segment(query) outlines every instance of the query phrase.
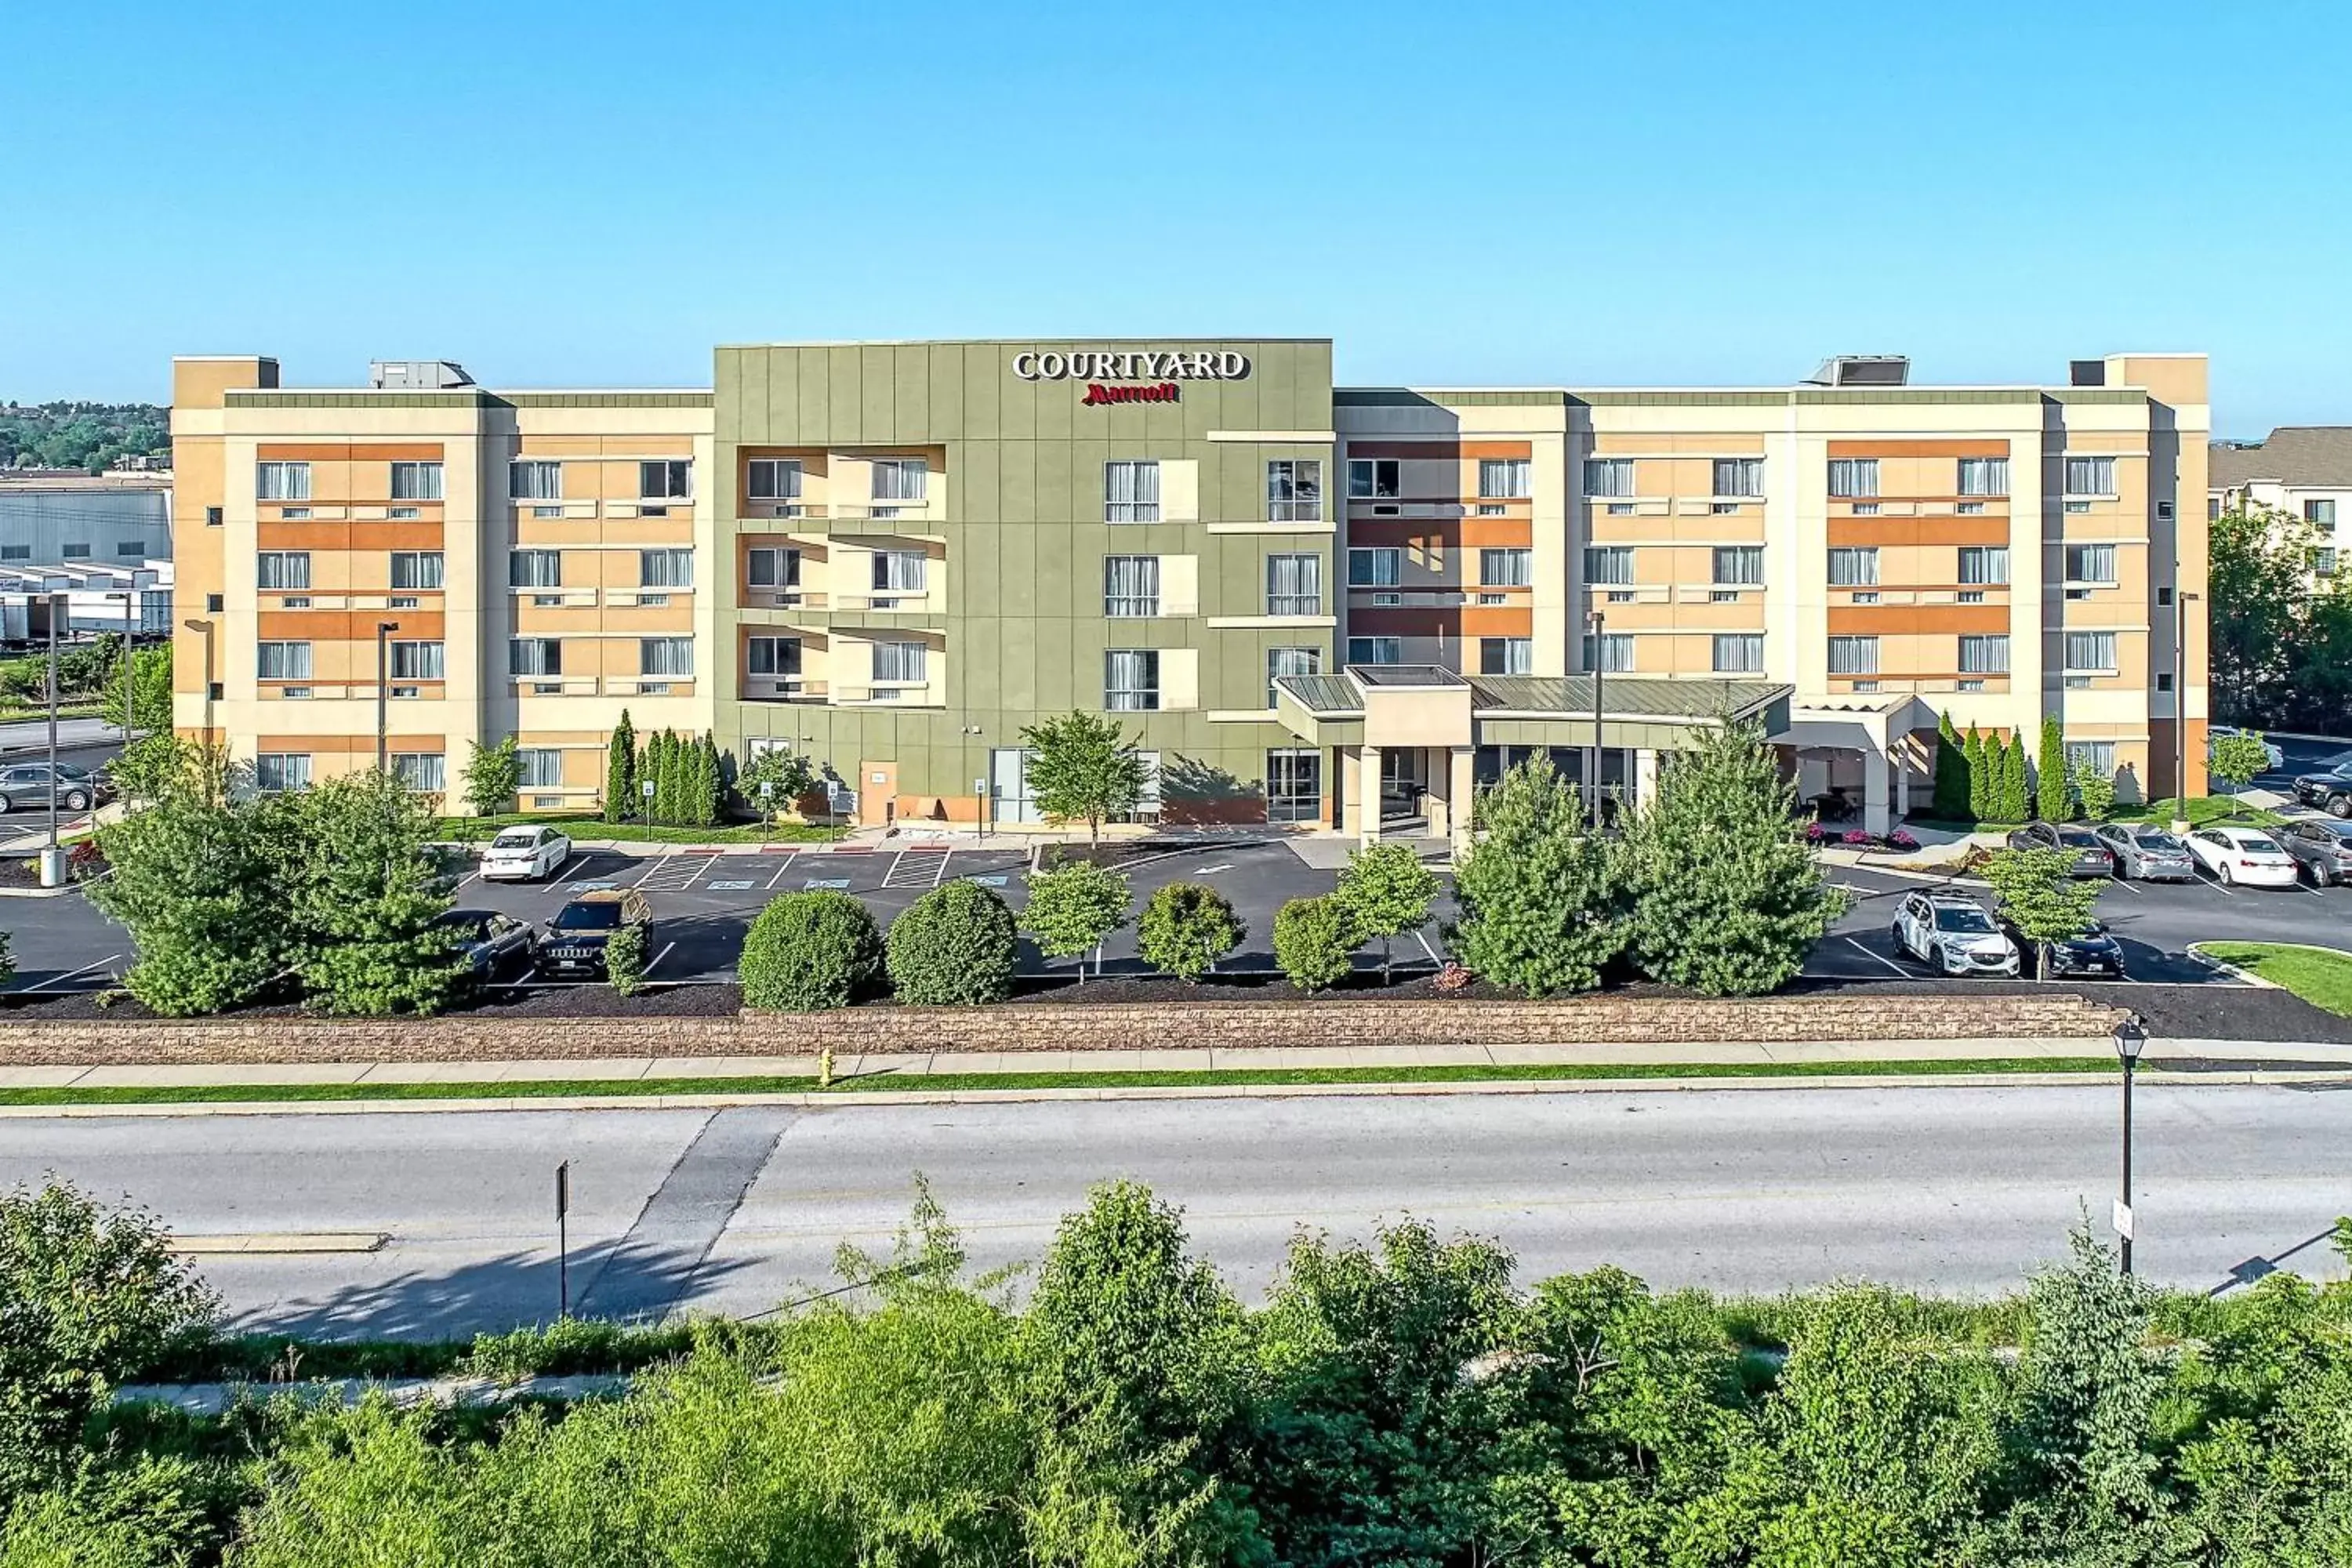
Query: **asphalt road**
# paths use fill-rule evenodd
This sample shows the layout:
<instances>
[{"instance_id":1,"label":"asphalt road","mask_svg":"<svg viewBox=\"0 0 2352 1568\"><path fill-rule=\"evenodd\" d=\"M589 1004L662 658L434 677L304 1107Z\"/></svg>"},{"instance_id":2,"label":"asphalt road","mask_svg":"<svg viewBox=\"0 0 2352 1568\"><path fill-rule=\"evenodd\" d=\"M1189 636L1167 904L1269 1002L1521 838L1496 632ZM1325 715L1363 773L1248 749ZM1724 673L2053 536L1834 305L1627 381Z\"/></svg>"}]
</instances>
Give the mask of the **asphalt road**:
<instances>
[{"instance_id":1,"label":"asphalt road","mask_svg":"<svg viewBox=\"0 0 2352 1568\"><path fill-rule=\"evenodd\" d=\"M1495 1236L1518 1255L1521 1280L1615 1262L1661 1285L1763 1293L1858 1275L1944 1294L2005 1290L2063 1249L2063 1233L2086 1209L2104 1228L2115 1184L2118 1098L2112 1088L1920 1088L1658 1092L766 1109L12 1120L0 1124L0 1184L59 1173L107 1196L129 1194L186 1235L376 1230L391 1239L373 1253L205 1255L199 1264L241 1324L329 1334L454 1335L551 1316L556 1299L551 1184L557 1162L572 1162L572 1277L575 1310L616 1317L694 1309L754 1313L826 1284L839 1243L885 1249L923 1172L966 1237L975 1269L1035 1259L1091 1183L1129 1174L1183 1206L1195 1246L1250 1298L1265 1292L1297 1227L1361 1240L1379 1220L1412 1213L1450 1232ZM2142 1082L2137 1109L2138 1264L2166 1285L2220 1290L2275 1265L2310 1273L2341 1269L2320 1237L2352 1201L2342 1136L2352 1091Z\"/></svg>"}]
</instances>

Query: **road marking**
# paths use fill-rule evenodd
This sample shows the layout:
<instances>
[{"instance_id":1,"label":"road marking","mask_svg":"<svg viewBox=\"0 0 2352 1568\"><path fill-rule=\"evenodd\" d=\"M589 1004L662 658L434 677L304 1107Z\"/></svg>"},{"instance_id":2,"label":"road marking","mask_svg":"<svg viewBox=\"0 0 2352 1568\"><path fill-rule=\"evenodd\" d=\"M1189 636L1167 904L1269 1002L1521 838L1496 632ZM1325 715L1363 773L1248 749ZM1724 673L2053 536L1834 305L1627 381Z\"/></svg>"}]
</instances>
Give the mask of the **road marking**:
<instances>
[{"instance_id":1,"label":"road marking","mask_svg":"<svg viewBox=\"0 0 2352 1568\"><path fill-rule=\"evenodd\" d=\"M111 963L123 955L119 952L54 977L37 985L26 987L20 994L46 990Z\"/></svg>"},{"instance_id":2,"label":"road marking","mask_svg":"<svg viewBox=\"0 0 2352 1568\"><path fill-rule=\"evenodd\" d=\"M648 976L674 951L677 944L673 942L666 944L651 962L646 964L643 973Z\"/></svg>"},{"instance_id":3,"label":"road marking","mask_svg":"<svg viewBox=\"0 0 2352 1568\"><path fill-rule=\"evenodd\" d=\"M1856 937L1849 935L1844 939L1858 951L1906 979L1913 978L1911 973L1883 954L1865 945Z\"/></svg>"},{"instance_id":4,"label":"road marking","mask_svg":"<svg viewBox=\"0 0 2352 1568\"><path fill-rule=\"evenodd\" d=\"M718 891L735 891L751 889L755 884L755 879L740 879L739 880L713 880L704 885L708 890Z\"/></svg>"},{"instance_id":5,"label":"road marking","mask_svg":"<svg viewBox=\"0 0 2352 1568\"><path fill-rule=\"evenodd\" d=\"M1192 874L1204 876L1229 870L1232 863L1226 862L1195 868Z\"/></svg>"},{"instance_id":6,"label":"road marking","mask_svg":"<svg viewBox=\"0 0 2352 1568\"><path fill-rule=\"evenodd\" d=\"M935 888L940 885L952 858L952 852L944 852L937 855L937 862L930 885Z\"/></svg>"},{"instance_id":7,"label":"road marking","mask_svg":"<svg viewBox=\"0 0 2352 1568\"><path fill-rule=\"evenodd\" d=\"M1413 934L1432 961L1442 965L1444 962L1428 940L1427 935L1417 929Z\"/></svg>"},{"instance_id":8,"label":"road marking","mask_svg":"<svg viewBox=\"0 0 2352 1568\"><path fill-rule=\"evenodd\" d=\"M657 855L648 858L645 868L633 881L632 886L639 886L643 884L663 867L664 863L669 857L666 855Z\"/></svg>"},{"instance_id":9,"label":"road marking","mask_svg":"<svg viewBox=\"0 0 2352 1568\"><path fill-rule=\"evenodd\" d=\"M2142 890L2135 887L2128 879L2119 878L2109 879L2114 886L2137 896L2145 896Z\"/></svg>"},{"instance_id":10,"label":"road marking","mask_svg":"<svg viewBox=\"0 0 2352 1568\"><path fill-rule=\"evenodd\" d=\"M795 850L787 852L783 860L778 867L773 876L767 884L767 889L773 889L791 868L797 857L799 852Z\"/></svg>"},{"instance_id":11,"label":"road marking","mask_svg":"<svg viewBox=\"0 0 2352 1568\"><path fill-rule=\"evenodd\" d=\"M292 1232L209 1235L178 1235L170 1237L167 1244L170 1251L185 1255L257 1254L373 1253L391 1239L386 1232Z\"/></svg>"},{"instance_id":12,"label":"road marking","mask_svg":"<svg viewBox=\"0 0 2352 1568\"><path fill-rule=\"evenodd\" d=\"M845 890L851 885L848 879L809 879L804 881L804 890Z\"/></svg>"},{"instance_id":13,"label":"road marking","mask_svg":"<svg viewBox=\"0 0 2352 1568\"><path fill-rule=\"evenodd\" d=\"M555 883L560 884L568 880L586 869L590 862L586 856L574 856L561 874L554 879Z\"/></svg>"}]
</instances>

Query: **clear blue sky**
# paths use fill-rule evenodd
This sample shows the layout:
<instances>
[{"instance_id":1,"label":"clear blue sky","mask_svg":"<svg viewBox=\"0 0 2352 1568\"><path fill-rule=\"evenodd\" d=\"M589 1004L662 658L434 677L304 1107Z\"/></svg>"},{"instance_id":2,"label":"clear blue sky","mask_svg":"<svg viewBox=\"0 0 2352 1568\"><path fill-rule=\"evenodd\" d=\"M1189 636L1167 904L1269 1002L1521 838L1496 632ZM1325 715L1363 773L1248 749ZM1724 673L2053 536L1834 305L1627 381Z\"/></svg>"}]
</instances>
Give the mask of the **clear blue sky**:
<instances>
[{"instance_id":1,"label":"clear blue sky","mask_svg":"<svg viewBox=\"0 0 2352 1568\"><path fill-rule=\"evenodd\" d=\"M273 352L294 384L353 383L370 357L449 356L498 385L700 384L714 342L1050 333L1331 335L1346 382L1784 383L1833 351L1905 351L1931 380L2062 380L2066 358L2126 349L2202 349L2213 354L2218 426L2238 435L2282 422L2352 422L2351 7L2335 4L1762 4L944 5L400 3L132 4L20 6L0 94L13 178L0 221L0 396L163 397L173 353Z\"/></svg>"}]
</instances>

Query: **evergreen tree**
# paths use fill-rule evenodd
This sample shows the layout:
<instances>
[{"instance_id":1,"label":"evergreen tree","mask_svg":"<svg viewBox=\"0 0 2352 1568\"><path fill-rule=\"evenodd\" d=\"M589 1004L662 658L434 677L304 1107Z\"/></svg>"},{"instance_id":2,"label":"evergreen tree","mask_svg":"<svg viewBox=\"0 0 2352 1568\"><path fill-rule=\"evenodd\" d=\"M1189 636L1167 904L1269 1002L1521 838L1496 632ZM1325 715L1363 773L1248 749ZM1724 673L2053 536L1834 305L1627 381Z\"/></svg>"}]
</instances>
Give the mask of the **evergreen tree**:
<instances>
[{"instance_id":1,"label":"evergreen tree","mask_svg":"<svg viewBox=\"0 0 2352 1568\"><path fill-rule=\"evenodd\" d=\"M1937 819L1948 822L1967 821L1969 816L1969 771L1967 757L1948 710L1940 715L1934 773L1933 811Z\"/></svg>"},{"instance_id":2,"label":"evergreen tree","mask_svg":"<svg viewBox=\"0 0 2352 1568\"><path fill-rule=\"evenodd\" d=\"M436 821L422 799L405 789L395 776L372 770L334 779L290 799L297 810L297 858L288 875L288 910L299 934L294 961L312 1005L335 1014L436 1013L458 988L466 962L452 952L448 932L436 923L452 906L432 848Z\"/></svg>"},{"instance_id":3,"label":"evergreen tree","mask_svg":"<svg viewBox=\"0 0 2352 1568\"><path fill-rule=\"evenodd\" d=\"M677 822L673 770L674 735L666 727L649 739L646 772L654 784L653 817L664 825Z\"/></svg>"},{"instance_id":4,"label":"evergreen tree","mask_svg":"<svg viewBox=\"0 0 2352 1568\"><path fill-rule=\"evenodd\" d=\"M2046 713L2042 722L2038 752L2035 802L2036 816L2049 822L2064 822L2070 815L2070 773L2065 764L2062 732L2058 717Z\"/></svg>"},{"instance_id":5,"label":"evergreen tree","mask_svg":"<svg viewBox=\"0 0 2352 1568\"><path fill-rule=\"evenodd\" d=\"M719 821L725 792L725 784L719 752L712 735L707 731L700 743L698 758L696 798L696 821L699 826L714 826Z\"/></svg>"},{"instance_id":6,"label":"evergreen tree","mask_svg":"<svg viewBox=\"0 0 2352 1568\"><path fill-rule=\"evenodd\" d=\"M2012 823L2022 822L2030 818L2032 803L2027 782L2027 743L2021 731L2011 734L2004 751L2000 793L2000 811L1999 820Z\"/></svg>"},{"instance_id":7,"label":"evergreen tree","mask_svg":"<svg viewBox=\"0 0 2352 1568\"><path fill-rule=\"evenodd\" d=\"M1465 965L1496 984L1525 991L1530 996L1593 989L1627 942L1624 888L1618 857L1608 839L1588 837L1577 793L1541 753L1510 769L1478 805L1484 833L1459 865L1455 888L1461 918L1449 935Z\"/></svg>"},{"instance_id":8,"label":"evergreen tree","mask_svg":"<svg viewBox=\"0 0 2352 1568\"><path fill-rule=\"evenodd\" d=\"M1968 775L1969 816L1975 821L1988 820L1994 816L1996 767L1985 737L1972 722L1965 741L1964 760Z\"/></svg>"},{"instance_id":9,"label":"evergreen tree","mask_svg":"<svg viewBox=\"0 0 2352 1568\"><path fill-rule=\"evenodd\" d=\"M635 814L636 807L636 743L634 729L625 708L622 712L608 742L608 759L604 804L603 819L608 823L620 823Z\"/></svg>"}]
</instances>

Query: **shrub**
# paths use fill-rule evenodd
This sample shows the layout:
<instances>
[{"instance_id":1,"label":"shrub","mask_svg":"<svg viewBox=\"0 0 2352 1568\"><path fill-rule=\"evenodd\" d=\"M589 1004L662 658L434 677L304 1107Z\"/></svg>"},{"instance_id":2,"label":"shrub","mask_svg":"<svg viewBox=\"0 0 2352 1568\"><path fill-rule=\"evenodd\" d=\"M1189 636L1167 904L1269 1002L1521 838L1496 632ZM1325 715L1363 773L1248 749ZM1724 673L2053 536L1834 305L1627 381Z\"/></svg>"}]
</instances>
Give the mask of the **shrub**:
<instances>
[{"instance_id":1,"label":"shrub","mask_svg":"<svg viewBox=\"0 0 2352 1568\"><path fill-rule=\"evenodd\" d=\"M1029 899L1020 917L1020 927L1031 935L1042 952L1052 957L1079 956L1079 979L1084 980L1083 954L1099 945L1126 924L1132 894L1125 874L1082 858L1029 874Z\"/></svg>"},{"instance_id":2,"label":"shrub","mask_svg":"<svg viewBox=\"0 0 2352 1568\"><path fill-rule=\"evenodd\" d=\"M2075 777L2075 792L2084 819L2093 822L2105 821L2113 812L2116 791L2111 775L2085 763L2078 769Z\"/></svg>"},{"instance_id":3,"label":"shrub","mask_svg":"<svg viewBox=\"0 0 2352 1568\"><path fill-rule=\"evenodd\" d=\"M1138 930L1141 956L1159 970L1192 982L1211 970L1217 960L1239 947L1246 928L1229 902L1216 889L1198 883L1176 882L1160 888L1148 903Z\"/></svg>"},{"instance_id":4,"label":"shrub","mask_svg":"<svg viewBox=\"0 0 2352 1568\"><path fill-rule=\"evenodd\" d=\"M1843 843L1848 847L1874 847L1877 841L1876 836L1864 829L1849 829L1843 834Z\"/></svg>"},{"instance_id":5,"label":"shrub","mask_svg":"<svg viewBox=\"0 0 2352 1568\"><path fill-rule=\"evenodd\" d=\"M1382 947L1383 979L1391 973L1392 938L1423 925L1440 889L1439 881L1409 844L1384 842L1363 846L1352 851L1339 878L1335 897L1341 900L1358 937L1379 937Z\"/></svg>"},{"instance_id":6,"label":"shrub","mask_svg":"<svg viewBox=\"0 0 2352 1568\"><path fill-rule=\"evenodd\" d=\"M1010 994L1017 958L1014 918L1002 898L992 890L968 880L947 883L924 896L893 921L887 940L887 966L898 1000L911 1005L956 1005L1000 1001Z\"/></svg>"},{"instance_id":7,"label":"shrub","mask_svg":"<svg viewBox=\"0 0 2352 1568\"><path fill-rule=\"evenodd\" d=\"M814 1011L850 1005L877 989L883 968L882 940L870 913L857 899L837 891L812 891L780 895L762 909L747 933L739 968L746 1006L776 1011Z\"/></svg>"},{"instance_id":8,"label":"shrub","mask_svg":"<svg viewBox=\"0 0 2352 1568\"><path fill-rule=\"evenodd\" d=\"M1442 993L1450 994L1466 990L1475 981L1475 974L1461 963L1449 961L1442 966L1434 980L1435 988Z\"/></svg>"},{"instance_id":9,"label":"shrub","mask_svg":"<svg viewBox=\"0 0 2352 1568\"><path fill-rule=\"evenodd\" d=\"M613 990L623 997L633 995L643 989L647 949L646 928L641 925L625 925L613 931L606 941L604 952L607 981Z\"/></svg>"},{"instance_id":10,"label":"shrub","mask_svg":"<svg viewBox=\"0 0 2352 1568\"><path fill-rule=\"evenodd\" d=\"M1278 911L1273 928L1273 944L1277 964L1294 986L1305 993L1328 988L1349 974L1357 936L1350 910L1336 895L1297 899L1285 903Z\"/></svg>"},{"instance_id":11,"label":"shrub","mask_svg":"<svg viewBox=\"0 0 2352 1568\"><path fill-rule=\"evenodd\" d=\"M1578 795L1542 752L1511 769L1480 798L1485 832L1456 868L1455 891L1462 916L1449 935L1464 961L1489 980L1535 996L1593 989L1627 943L1629 888L1620 853L1609 839L1589 836ZM1784 816L1782 826L1793 844L1794 828Z\"/></svg>"},{"instance_id":12,"label":"shrub","mask_svg":"<svg viewBox=\"0 0 2352 1568\"><path fill-rule=\"evenodd\" d=\"M1899 851L1912 851L1920 847L1920 842L1909 830L1897 828L1886 836L1885 842L1888 848Z\"/></svg>"}]
</instances>

